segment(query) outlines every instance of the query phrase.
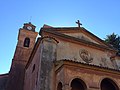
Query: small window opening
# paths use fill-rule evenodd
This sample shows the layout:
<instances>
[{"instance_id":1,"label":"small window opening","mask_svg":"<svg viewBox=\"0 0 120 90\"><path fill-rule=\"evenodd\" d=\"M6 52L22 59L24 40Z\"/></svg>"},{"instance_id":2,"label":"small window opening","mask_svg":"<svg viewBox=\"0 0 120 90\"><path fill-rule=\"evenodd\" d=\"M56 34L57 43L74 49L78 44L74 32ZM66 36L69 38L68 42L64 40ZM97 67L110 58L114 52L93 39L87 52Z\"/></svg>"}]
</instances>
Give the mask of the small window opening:
<instances>
[{"instance_id":1,"label":"small window opening","mask_svg":"<svg viewBox=\"0 0 120 90\"><path fill-rule=\"evenodd\" d=\"M25 38L24 43L24 47L29 47L30 41L30 39L29 38Z\"/></svg>"},{"instance_id":2,"label":"small window opening","mask_svg":"<svg viewBox=\"0 0 120 90\"><path fill-rule=\"evenodd\" d=\"M34 72L35 68L35 64L33 65L32 74Z\"/></svg>"},{"instance_id":3,"label":"small window opening","mask_svg":"<svg viewBox=\"0 0 120 90\"><path fill-rule=\"evenodd\" d=\"M62 84L63 83L59 82L57 88L57 90L62 90Z\"/></svg>"}]
</instances>

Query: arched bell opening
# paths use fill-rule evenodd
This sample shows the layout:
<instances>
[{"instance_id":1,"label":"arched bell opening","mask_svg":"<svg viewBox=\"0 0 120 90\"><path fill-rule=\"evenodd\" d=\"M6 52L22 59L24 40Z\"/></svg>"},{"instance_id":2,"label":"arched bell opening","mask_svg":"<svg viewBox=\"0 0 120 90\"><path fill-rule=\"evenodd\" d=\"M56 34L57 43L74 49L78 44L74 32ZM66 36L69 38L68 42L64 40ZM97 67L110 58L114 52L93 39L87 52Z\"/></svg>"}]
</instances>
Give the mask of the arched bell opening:
<instances>
[{"instance_id":1,"label":"arched bell opening","mask_svg":"<svg viewBox=\"0 0 120 90\"><path fill-rule=\"evenodd\" d=\"M29 47L30 43L30 38L26 37L28 38L25 38L24 43L24 47Z\"/></svg>"}]
</instances>

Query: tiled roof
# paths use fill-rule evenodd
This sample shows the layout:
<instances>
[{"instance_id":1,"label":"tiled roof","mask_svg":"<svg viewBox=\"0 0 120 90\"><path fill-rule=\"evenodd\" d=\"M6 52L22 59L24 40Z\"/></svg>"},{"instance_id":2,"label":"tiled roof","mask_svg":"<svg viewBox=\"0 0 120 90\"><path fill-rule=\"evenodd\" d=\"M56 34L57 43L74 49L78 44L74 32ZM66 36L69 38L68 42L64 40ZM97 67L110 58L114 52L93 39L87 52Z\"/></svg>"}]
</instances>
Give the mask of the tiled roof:
<instances>
[{"instance_id":1,"label":"tiled roof","mask_svg":"<svg viewBox=\"0 0 120 90\"><path fill-rule=\"evenodd\" d=\"M81 64L85 66L96 67L96 68L105 69L105 70L110 70L110 71L117 71L117 72L120 72L120 70L117 69L109 68L109 67L102 67L102 66L99 66L94 64L83 63L78 61L70 60L69 59L63 59L58 61L58 62L60 61L71 62L71 63ZM57 61L56 62L57 62Z\"/></svg>"}]
</instances>

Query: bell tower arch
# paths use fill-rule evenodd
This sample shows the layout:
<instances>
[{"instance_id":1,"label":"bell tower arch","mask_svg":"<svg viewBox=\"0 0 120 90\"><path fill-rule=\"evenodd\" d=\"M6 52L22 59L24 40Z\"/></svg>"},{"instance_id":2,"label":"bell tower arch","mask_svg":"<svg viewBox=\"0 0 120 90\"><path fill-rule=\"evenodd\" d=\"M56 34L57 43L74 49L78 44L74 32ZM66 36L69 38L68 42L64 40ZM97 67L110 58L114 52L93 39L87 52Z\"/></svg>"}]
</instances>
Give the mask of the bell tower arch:
<instances>
[{"instance_id":1,"label":"bell tower arch","mask_svg":"<svg viewBox=\"0 0 120 90\"><path fill-rule=\"evenodd\" d=\"M30 56L35 44L36 38L38 34L39 33L35 32L35 30L36 26L35 26L29 22L30 23L25 23L23 27L19 29L18 40L16 47L16 48L12 62L11 68L9 74L9 78L7 83L6 90L23 90L24 78L25 71L25 67L28 61Z\"/></svg>"}]
</instances>

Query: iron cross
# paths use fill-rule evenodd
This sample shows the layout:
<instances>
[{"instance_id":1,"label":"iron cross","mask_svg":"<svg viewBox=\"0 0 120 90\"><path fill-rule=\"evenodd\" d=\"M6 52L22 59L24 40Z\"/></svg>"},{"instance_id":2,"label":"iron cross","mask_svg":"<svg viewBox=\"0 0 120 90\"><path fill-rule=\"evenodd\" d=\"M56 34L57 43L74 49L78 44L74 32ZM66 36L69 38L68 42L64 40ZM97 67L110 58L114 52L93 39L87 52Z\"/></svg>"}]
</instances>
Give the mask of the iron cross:
<instances>
[{"instance_id":1,"label":"iron cross","mask_svg":"<svg viewBox=\"0 0 120 90\"><path fill-rule=\"evenodd\" d=\"M79 29L81 24L82 25L78 19L77 21L76 24L77 22Z\"/></svg>"}]
</instances>

